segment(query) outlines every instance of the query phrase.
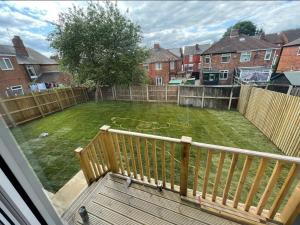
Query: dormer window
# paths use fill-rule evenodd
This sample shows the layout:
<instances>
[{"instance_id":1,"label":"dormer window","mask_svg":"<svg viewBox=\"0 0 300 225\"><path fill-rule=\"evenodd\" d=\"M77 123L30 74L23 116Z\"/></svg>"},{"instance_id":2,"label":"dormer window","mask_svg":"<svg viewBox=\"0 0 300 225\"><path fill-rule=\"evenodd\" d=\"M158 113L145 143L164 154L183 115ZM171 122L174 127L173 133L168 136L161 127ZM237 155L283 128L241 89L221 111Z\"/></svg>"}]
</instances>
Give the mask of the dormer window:
<instances>
[{"instance_id":1,"label":"dormer window","mask_svg":"<svg viewBox=\"0 0 300 225\"><path fill-rule=\"evenodd\" d=\"M245 51L247 52L241 52L240 58L240 62L249 62L251 59L251 52L249 51Z\"/></svg>"},{"instance_id":2,"label":"dormer window","mask_svg":"<svg viewBox=\"0 0 300 225\"><path fill-rule=\"evenodd\" d=\"M31 79L33 79L37 78L37 75L33 66L32 65L28 65L27 64L26 69Z\"/></svg>"},{"instance_id":3,"label":"dormer window","mask_svg":"<svg viewBox=\"0 0 300 225\"><path fill-rule=\"evenodd\" d=\"M272 55L272 50L270 49L268 50L266 50L264 60L270 60Z\"/></svg>"},{"instance_id":4,"label":"dormer window","mask_svg":"<svg viewBox=\"0 0 300 225\"><path fill-rule=\"evenodd\" d=\"M9 58L3 58L1 59L0 60L0 66L1 70L13 70L13 66Z\"/></svg>"},{"instance_id":5,"label":"dormer window","mask_svg":"<svg viewBox=\"0 0 300 225\"><path fill-rule=\"evenodd\" d=\"M232 54L228 53L226 54L222 54L221 57L221 63L229 63L231 55Z\"/></svg>"}]
</instances>

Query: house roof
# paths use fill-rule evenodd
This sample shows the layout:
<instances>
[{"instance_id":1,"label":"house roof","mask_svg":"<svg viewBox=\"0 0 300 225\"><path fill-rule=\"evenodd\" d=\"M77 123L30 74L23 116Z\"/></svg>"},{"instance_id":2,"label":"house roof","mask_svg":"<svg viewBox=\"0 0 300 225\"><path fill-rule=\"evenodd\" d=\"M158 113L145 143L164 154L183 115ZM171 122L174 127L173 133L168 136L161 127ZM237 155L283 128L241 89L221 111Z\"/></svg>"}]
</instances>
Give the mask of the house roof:
<instances>
[{"instance_id":1,"label":"house roof","mask_svg":"<svg viewBox=\"0 0 300 225\"><path fill-rule=\"evenodd\" d=\"M291 84L291 85L300 86L300 71L286 71L288 72L284 72L284 74Z\"/></svg>"},{"instance_id":2,"label":"house roof","mask_svg":"<svg viewBox=\"0 0 300 225\"><path fill-rule=\"evenodd\" d=\"M300 45L300 38L297 39L293 41L288 43L289 44L284 45L284 47L289 46L291 46Z\"/></svg>"},{"instance_id":3,"label":"house roof","mask_svg":"<svg viewBox=\"0 0 300 225\"><path fill-rule=\"evenodd\" d=\"M283 31L279 33L274 33L266 34L264 38L265 40L274 44L282 44L291 42L299 38L300 38L300 28L296 29L292 29Z\"/></svg>"},{"instance_id":4,"label":"house roof","mask_svg":"<svg viewBox=\"0 0 300 225\"><path fill-rule=\"evenodd\" d=\"M56 61L45 56L35 50L31 48L26 48L27 52L29 56L23 56L17 55L14 47L9 45L0 45L0 54L7 55L16 55L17 60L18 64L58 64Z\"/></svg>"},{"instance_id":5,"label":"house roof","mask_svg":"<svg viewBox=\"0 0 300 225\"><path fill-rule=\"evenodd\" d=\"M243 51L257 50L260 49L274 49L279 47L274 44L270 43L257 37L244 35L241 35L237 37L232 37L228 36L224 37L220 40L212 45L212 46L202 53L205 54L210 54L227 53Z\"/></svg>"},{"instance_id":6,"label":"house roof","mask_svg":"<svg viewBox=\"0 0 300 225\"><path fill-rule=\"evenodd\" d=\"M272 33L268 34L265 34L264 39L269 42L275 44L280 44L284 43L284 41L282 35L279 33Z\"/></svg>"},{"instance_id":7,"label":"house roof","mask_svg":"<svg viewBox=\"0 0 300 225\"><path fill-rule=\"evenodd\" d=\"M181 51L182 53L181 48L171 48L173 49L168 49L170 52L178 57L181 57Z\"/></svg>"},{"instance_id":8,"label":"house roof","mask_svg":"<svg viewBox=\"0 0 300 225\"><path fill-rule=\"evenodd\" d=\"M145 63L163 62L173 61L180 60L180 58L178 57L170 51L166 49L162 48L152 48L151 50L150 48L149 56L146 60Z\"/></svg>"},{"instance_id":9,"label":"house roof","mask_svg":"<svg viewBox=\"0 0 300 225\"><path fill-rule=\"evenodd\" d=\"M210 44L202 44L204 45L199 45L185 46L184 49L184 55L190 55L201 54L211 46Z\"/></svg>"},{"instance_id":10,"label":"house roof","mask_svg":"<svg viewBox=\"0 0 300 225\"><path fill-rule=\"evenodd\" d=\"M285 33L284 34L287 38L289 43L290 42L291 42L299 38L300 38L300 28L298 29L293 29L284 31L281 33Z\"/></svg>"}]
</instances>

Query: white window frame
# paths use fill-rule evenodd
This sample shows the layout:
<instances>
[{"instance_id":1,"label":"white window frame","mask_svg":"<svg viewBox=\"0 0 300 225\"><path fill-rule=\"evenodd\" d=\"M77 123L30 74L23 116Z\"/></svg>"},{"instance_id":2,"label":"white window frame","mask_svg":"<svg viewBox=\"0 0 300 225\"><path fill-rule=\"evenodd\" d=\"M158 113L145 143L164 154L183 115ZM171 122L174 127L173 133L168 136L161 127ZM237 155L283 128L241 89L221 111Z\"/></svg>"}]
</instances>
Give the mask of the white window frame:
<instances>
[{"instance_id":1,"label":"white window frame","mask_svg":"<svg viewBox=\"0 0 300 225\"><path fill-rule=\"evenodd\" d=\"M211 59L210 55L206 55L204 61L205 64L210 64L211 63ZM209 59L209 62L206 61L206 59Z\"/></svg>"},{"instance_id":2,"label":"white window frame","mask_svg":"<svg viewBox=\"0 0 300 225\"><path fill-rule=\"evenodd\" d=\"M13 85L15 86L10 86L11 91L20 90L21 90L23 95L24 95L24 93L22 85Z\"/></svg>"},{"instance_id":3,"label":"white window frame","mask_svg":"<svg viewBox=\"0 0 300 225\"><path fill-rule=\"evenodd\" d=\"M194 65L192 64L188 64L187 67L187 71L193 71L194 69Z\"/></svg>"},{"instance_id":4,"label":"white window frame","mask_svg":"<svg viewBox=\"0 0 300 225\"><path fill-rule=\"evenodd\" d=\"M159 63L155 63L155 70L162 70L162 63L158 62Z\"/></svg>"},{"instance_id":5,"label":"white window frame","mask_svg":"<svg viewBox=\"0 0 300 225\"><path fill-rule=\"evenodd\" d=\"M221 57L221 63L229 63L231 58L231 53L225 53L227 54L222 54ZM223 57L228 57L228 61L226 62L223 61Z\"/></svg>"},{"instance_id":6,"label":"white window frame","mask_svg":"<svg viewBox=\"0 0 300 225\"><path fill-rule=\"evenodd\" d=\"M35 69L33 65L26 65L26 69L30 77L31 78L33 79L38 77L37 76ZM29 71L30 69L32 71L34 75L32 77Z\"/></svg>"},{"instance_id":7,"label":"white window frame","mask_svg":"<svg viewBox=\"0 0 300 225\"><path fill-rule=\"evenodd\" d=\"M209 74L209 81L214 81L215 79L215 74Z\"/></svg>"},{"instance_id":8,"label":"white window frame","mask_svg":"<svg viewBox=\"0 0 300 225\"><path fill-rule=\"evenodd\" d=\"M148 63L144 63L143 66L143 68L147 71L149 71L149 64Z\"/></svg>"},{"instance_id":9,"label":"white window frame","mask_svg":"<svg viewBox=\"0 0 300 225\"><path fill-rule=\"evenodd\" d=\"M156 76L155 78L155 82L156 86L162 86L163 84L163 80L162 76Z\"/></svg>"},{"instance_id":10,"label":"white window frame","mask_svg":"<svg viewBox=\"0 0 300 225\"><path fill-rule=\"evenodd\" d=\"M189 62L193 62L193 55L189 55Z\"/></svg>"},{"instance_id":11,"label":"white window frame","mask_svg":"<svg viewBox=\"0 0 300 225\"><path fill-rule=\"evenodd\" d=\"M229 70L220 70L219 73L220 71L219 80L227 80L228 78ZM224 76L225 72L227 75L227 76L225 79Z\"/></svg>"},{"instance_id":12,"label":"white window frame","mask_svg":"<svg viewBox=\"0 0 300 225\"><path fill-rule=\"evenodd\" d=\"M174 70L175 68L175 61L171 61L170 64L170 70Z\"/></svg>"},{"instance_id":13,"label":"white window frame","mask_svg":"<svg viewBox=\"0 0 300 225\"><path fill-rule=\"evenodd\" d=\"M7 68L2 68L1 66L1 70L5 71L10 70L14 70L13 64L12 63L10 59L11 58L4 58L0 59L1 60L3 61L6 67ZM11 67L10 68L5 60L8 60L10 64Z\"/></svg>"},{"instance_id":14,"label":"white window frame","mask_svg":"<svg viewBox=\"0 0 300 225\"><path fill-rule=\"evenodd\" d=\"M251 60L251 51L244 51L242 52L241 53L240 58L240 62L250 62ZM249 60L242 61L242 57L246 56L245 55L249 56Z\"/></svg>"},{"instance_id":15,"label":"white window frame","mask_svg":"<svg viewBox=\"0 0 300 225\"><path fill-rule=\"evenodd\" d=\"M272 55L273 51L272 49L267 49L265 53L264 60L267 61L271 60ZM266 57L269 56L268 58Z\"/></svg>"},{"instance_id":16,"label":"white window frame","mask_svg":"<svg viewBox=\"0 0 300 225\"><path fill-rule=\"evenodd\" d=\"M297 55L300 56L300 47L299 45Z\"/></svg>"}]
</instances>

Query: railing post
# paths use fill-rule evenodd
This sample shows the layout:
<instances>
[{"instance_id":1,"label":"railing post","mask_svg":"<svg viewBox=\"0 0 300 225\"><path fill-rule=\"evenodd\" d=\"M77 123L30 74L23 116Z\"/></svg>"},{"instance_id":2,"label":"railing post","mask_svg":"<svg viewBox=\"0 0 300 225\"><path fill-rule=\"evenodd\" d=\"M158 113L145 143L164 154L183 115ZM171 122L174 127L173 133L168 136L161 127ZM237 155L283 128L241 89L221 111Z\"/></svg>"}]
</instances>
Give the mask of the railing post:
<instances>
[{"instance_id":1,"label":"railing post","mask_svg":"<svg viewBox=\"0 0 300 225\"><path fill-rule=\"evenodd\" d=\"M181 158L180 177L180 195L185 196L187 195L188 176L189 155L192 139L191 137L182 136L181 141L182 146L181 153Z\"/></svg>"},{"instance_id":2,"label":"railing post","mask_svg":"<svg viewBox=\"0 0 300 225\"><path fill-rule=\"evenodd\" d=\"M280 215L280 219L283 224L286 225L291 225L300 213L300 181L295 188L287 203L282 211Z\"/></svg>"},{"instance_id":3,"label":"railing post","mask_svg":"<svg viewBox=\"0 0 300 225\"><path fill-rule=\"evenodd\" d=\"M75 154L78 159L79 159L80 165L81 170L82 170L86 180L87 184L89 185L93 182L94 178L93 172L92 172L88 158L86 152L87 154L86 150L80 147L76 149L75 150Z\"/></svg>"},{"instance_id":4,"label":"railing post","mask_svg":"<svg viewBox=\"0 0 300 225\"><path fill-rule=\"evenodd\" d=\"M109 162L110 168L110 170L114 173L118 173L119 171L117 163L115 156L114 145L112 137L110 133L109 132L110 126L105 125L100 128L100 129L103 133L103 139L105 147L105 150L107 154Z\"/></svg>"}]
</instances>

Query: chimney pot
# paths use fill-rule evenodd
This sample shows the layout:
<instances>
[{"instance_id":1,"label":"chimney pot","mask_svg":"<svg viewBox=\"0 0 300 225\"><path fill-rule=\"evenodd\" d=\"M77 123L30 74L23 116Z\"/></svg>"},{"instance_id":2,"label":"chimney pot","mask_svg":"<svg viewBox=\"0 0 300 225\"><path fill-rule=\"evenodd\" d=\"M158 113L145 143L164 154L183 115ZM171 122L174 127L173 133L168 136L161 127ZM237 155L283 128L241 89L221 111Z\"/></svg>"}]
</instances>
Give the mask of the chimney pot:
<instances>
[{"instance_id":1,"label":"chimney pot","mask_svg":"<svg viewBox=\"0 0 300 225\"><path fill-rule=\"evenodd\" d=\"M22 56L27 56L27 57L29 56L27 51L23 43L22 39L18 36L14 36L14 38L12 40L13 45L16 51L16 54Z\"/></svg>"},{"instance_id":2,"label":"chimney pot","mask_svg":"<svg viewBox=\"0 0 300 225\"><path fill-rule=\"evenodd\" d=\"M154 45L154 49L159 49L160 47L159 43L155 43Z\"/></svg>"}]
</instances>

